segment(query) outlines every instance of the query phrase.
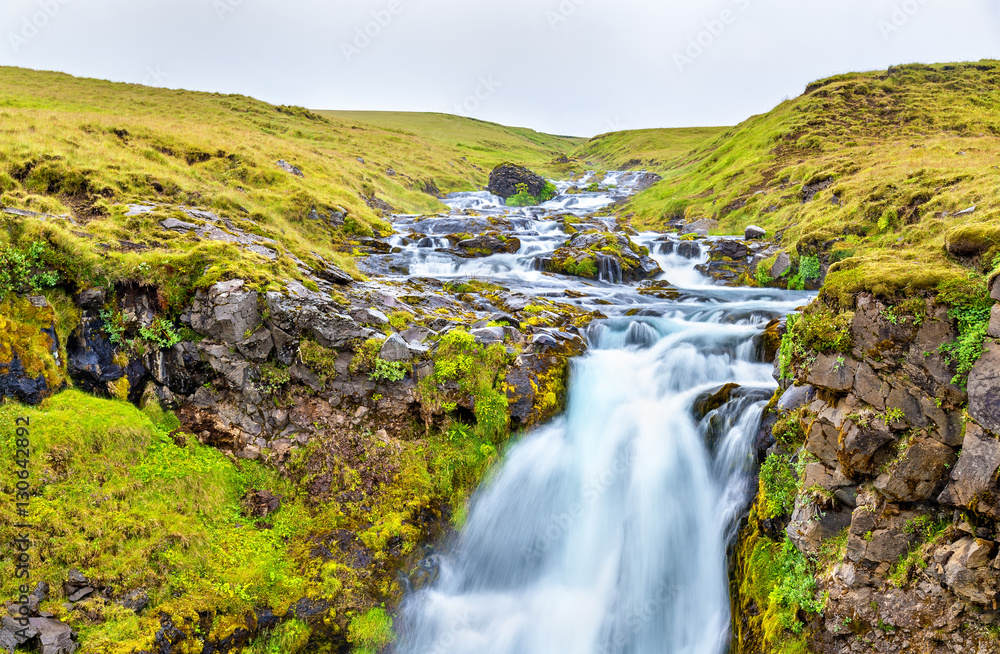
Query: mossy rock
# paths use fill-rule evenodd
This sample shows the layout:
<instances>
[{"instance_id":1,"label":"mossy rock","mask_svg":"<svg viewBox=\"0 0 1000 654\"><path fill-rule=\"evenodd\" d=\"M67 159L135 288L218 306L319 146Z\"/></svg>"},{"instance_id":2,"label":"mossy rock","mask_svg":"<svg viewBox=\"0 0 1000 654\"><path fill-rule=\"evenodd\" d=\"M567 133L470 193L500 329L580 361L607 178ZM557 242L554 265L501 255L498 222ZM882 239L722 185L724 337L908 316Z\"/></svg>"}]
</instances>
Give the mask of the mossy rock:
<instances>
[{"instance_id":1,"label":"mossy rock","mask_svg":"<svg viewBox=\"0 0 1000 654\"><path fill-rule=\"evenodd\" d=\"M21 297L11 294L0 305L0 397L11 397L29 404L37 404L53 392L63 387L66 382L65 362L59 357L59 341L56 330L56 317L54 309L41 297Z\"/></svg>"},{"instance_id":2,"label":"mossy rock","mask_svg":"<svg viewBox=\"0 0 1000 654\"><path fill-rule=\"evenodd\" d=\"M978 257L1000 247L1000 225L979 223L958 226L949 231L946 236L946 249L950 255L960 258Z\"/></svg>"}]
</instances>

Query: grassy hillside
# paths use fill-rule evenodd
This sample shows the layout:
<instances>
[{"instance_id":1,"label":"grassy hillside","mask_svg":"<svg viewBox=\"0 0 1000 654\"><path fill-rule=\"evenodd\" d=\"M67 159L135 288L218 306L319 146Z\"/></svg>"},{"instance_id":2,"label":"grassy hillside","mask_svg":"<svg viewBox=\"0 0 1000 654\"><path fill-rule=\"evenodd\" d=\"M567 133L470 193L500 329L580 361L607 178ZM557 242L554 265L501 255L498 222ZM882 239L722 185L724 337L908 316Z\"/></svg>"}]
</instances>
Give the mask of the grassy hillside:
<instances>
[{"instance_id":1,"label":"grassy hillside","mask_svg":"<svg viewBox=\"0 0 1000 654\"><path fill-rule=\"evenodd\" d=\"M587 141L582 138L553 136L525 128L508 127L475 119L437 113L327 111L320 111L319 114L339 122L397 133L404 138L420 138L455 151L453 155L474 164L487 173L500 163L513 161L529 167L543 175L555 177L564 176L570 168L567 164L554 161Z\"/></svg>"},{"instance_id":2,"label":"grassy hillside","mask_svg":"<svg viewBox=\"0 0 1000 654\"><path fill-rule=\"evenodd\" d=\"M242 96L158 89L13 68L0 69L0 206L68 217L38 221L0 214L8 229L0 231L0 245L25 252L34 241L48 244L42 263L55 267L64 278L77 280L80 286L132 281L168 289L170 306L179 307L195 289L225 278L242 277L261 289L277 279L300 277L298 261L319 270L330 260L350 270L357 238L389 231L383 214L391 209L415 213L442 210L436 193L482 188L492 164L508 158L542 165L569 151L581 142L455 117L395 114L380 115L376 125L369 115L318 114L298 107L277 107ZM184 206L216 212L228 229L275 241L276 258L270 260L228 243L186 237L160 229L160 221L171 217L190 223L192 216L177 210ZM151 213L130 216L126 205L137 201L160 205ZM324 219L336 210L346 215L341 227ZM299 177L276 165L282 159L303 172Z\"/></svg>"},{"instance_id":3,"label":"grassy hillside","mask_svg":"<svg viewBox=\"0 0 1000 654\"><path fill-rule=\"evenodd\" d=\"M977 63L899 66L886 71L843 75L812 83L803 95L731 129L696 150L661 183L633 199L628 208L636 225L660 228L676 217L718 219L717 233L741 233L747 224L760 224L772 234L780 232L794 259L813 257L832 265L824 293L846 300L849 293L867 289L889 297L899 292L935 288L966 275L969 264L989 272L1000 241L997 219L1000 215L1000 167L1000 61L984 61ZM948 240L966 243L962 262L947 253Z\"/></svg>"},{"instance_id":4,"label":"grassy hillside","mask_svg":"<svg viewBox=\"0 0 1000 654\"><path fill-rule=\"evenodd\" d=\"M696 127L689 128L649 129L615 132L596 136L572 152L573 157L610 169L636 169L641 168L662 173L674 168L683 161L683 157L692 151L719 136L727 127Z\"/></svg>"}]
</instances>

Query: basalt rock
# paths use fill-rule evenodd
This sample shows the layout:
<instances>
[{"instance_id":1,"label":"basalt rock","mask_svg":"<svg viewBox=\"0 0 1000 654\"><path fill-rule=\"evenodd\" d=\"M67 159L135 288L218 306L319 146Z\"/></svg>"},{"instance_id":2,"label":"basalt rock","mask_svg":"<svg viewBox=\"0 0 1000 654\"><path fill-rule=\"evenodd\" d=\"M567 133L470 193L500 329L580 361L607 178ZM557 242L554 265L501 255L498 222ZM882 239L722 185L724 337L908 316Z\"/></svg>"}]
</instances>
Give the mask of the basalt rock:
<instances>
[{"instance_id":1,"label":"basalt rock","mask_svg":"<svg viewBox=\"0 0 1000 654\"><path fill-rule=\"evenodd\" d=\"M525 167L509 163L503 163L498 166L490 173L488 189L493 194L506 199L518 193L518 185L526 185L528 194L536 197L542 194L546 185L546 180Z\"/></svg>"},{"instance_id":2,"label":"basalt rock","mask_svg":"<svg viewBox=\"0 0 1000 654\"><path fill-rule=\"evenodd\" d=\"M981 357L970 372L968 380L969 396L969 414L981 425L994 433L1000 433L1000 344L989 342L985 346Z\"/></svg>"},{"instance_id":3,"label":"basalt rock","mask_svg":"<svg viewBox=\"0 0 1000 654\"><path fill-rule=\"evenodd\" d=\"M455 253L462 257L469 258L482 257L505 253L510 254L516 253L521 247L520 240L514 237L503 237L498 233L492 232L469 239L459 241L455 249Z\"/></svg>"},{"instance_id":4,"label":"basalt rock","mask_svg":"<svg viewBox=\"0 0 1000 654\"><path fill-rule=\"evenodd\" d=\"M257 305L258 294L245 288L244 280L233 280L216 284L206 291L200 291L196 297L189 318L191 328L201 335L230 344L241 342L260 325L261 320Z\"/></svg>"},{"instance_id":5,"label":"basalt rock","mask_svg":"<svg viewBox=\"0 0 1000 654\"><path fill-rule=\"evenodd\" d=\"M1000 520L1000 485L997 480L1000 469L1000 439L984 430L973 421L967 424L961 455L951 474L947 485L937 500L941 503L950 506L967 508L991 517L996 520Z\"/></svg>"}]
</instances>

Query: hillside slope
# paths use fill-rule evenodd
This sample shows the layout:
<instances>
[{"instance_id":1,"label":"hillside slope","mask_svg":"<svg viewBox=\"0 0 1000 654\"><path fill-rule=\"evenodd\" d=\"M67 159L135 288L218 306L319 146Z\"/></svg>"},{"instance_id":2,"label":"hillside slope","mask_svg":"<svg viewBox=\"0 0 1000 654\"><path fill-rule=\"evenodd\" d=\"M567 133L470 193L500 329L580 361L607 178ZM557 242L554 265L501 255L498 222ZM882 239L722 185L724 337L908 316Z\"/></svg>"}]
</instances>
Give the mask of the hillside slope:
<instances>
[{"instance_id":1,"label":"hillside slope","mask_svg":"<svg viewBox=\"0 0 1000 654\"><path fill-rule=\"evenodd\" d=\"M621 131L596 136L573 151L572 156L586 162L598 164L609 169L642 169L663 173L683 164L685 155L705 144L712 141L728 128L722 127L696 127L692 128L668 128Z\"/></svg>"},{"instance_id":2,"label":"hillside slope","mask_svg":"<svg viewBox=\"0 0 1000 654\"><path fill-rule=\"evenodd\" d=\"M978 239L992 235L1000 210L998 157L1000 146L1000 61L983 61L978 63L898 66L887 71L842 75L812 83L803 95L736 126L691 153L686 164L668 172L663 182L635 197L627 207L636 226L665 227L671 221L718 220L714 233L740 233L751 223L781 234L796 267L801 256L817 257L824 268L831 266L825 292L846 298L848 293L868 289L890 296L903 290L930 289L967 271L944 247L948 236ZM994 250L993 241L972 247L969 254L981 255Z\"/></svg>"}]
</instances>

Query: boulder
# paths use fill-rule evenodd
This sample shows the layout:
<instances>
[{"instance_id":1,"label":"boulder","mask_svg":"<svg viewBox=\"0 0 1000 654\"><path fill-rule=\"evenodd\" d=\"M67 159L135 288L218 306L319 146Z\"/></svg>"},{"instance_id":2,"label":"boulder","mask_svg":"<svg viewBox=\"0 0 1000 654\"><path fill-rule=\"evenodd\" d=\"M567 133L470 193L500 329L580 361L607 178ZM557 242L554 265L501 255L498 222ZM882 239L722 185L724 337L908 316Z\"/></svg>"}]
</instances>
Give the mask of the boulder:
<instances>
[{"instance_id":1,"label":"boulder","mask_svg":"<svg viewBox=\"0 0 1000 654\"><path fill-rule=\"evenodd\" d=\"M767 234L766 230L758 226L754 225L748 225L745 230L745 240L759 240L764 238Z\"/></svg>"},{"instance_id":2,"label":"boulder","mask_svg":"<svg viewBox=\"0 0 1000 654\"><path fill-rule=\"evenodd\" d=\"M969 422L966 427L966 432L961 455L951 474L950 480L938 499L941 504L955 507L968 508L1000 520L1000 489L997 482L998 471L1000 471L1000 440L984 431L980 426L973 422Z\"/></svg>"},{"instance_id":3,"label":"boulder","mask_svg":"<svg viewBox=\"0 0 1000 654\"><path fill-rule=\"evenodd\" d=\"M770 276L775 279L779 279L790 271L792 267L792 261L790 255L786 252L781 252L777 257L775 261L772 265L769 272Z\"/></svg>"},{"instance_id":4,"label":"boulder","mask_svg":"<svg viewBox=\"0 0 1000 654\"><path fill-rule=\"evenodd\" d=\"M190 316L191 328L201 335L230 344L235 344L242 341L260 325L261 319L257 306L258 294L254 291L246 290L243 280L236 279L215 284L206 291L200 291L195 297Z\"/></svg>"},{"instance_id":5,"label":"boulder","mask_svg":"<svg viewBox=\"0 0 1000 654\"><path fill-rule=\"evenodd\" d=\"M681 235L694 234L701 236L707 236L711 230L718 226L718 220L704 218L681 226L678 233Z\"/></svg>"},{"instance_id":6,"label":"boulder","mask_svg":"<svg viewBox=\"0 0 1000 654\"><path fill-rule=\"evenodd\" d=\"M546 185L546 180L525 167L509 163L503 163L498 166L490 173L488 189L493 194L506 199L517 194L519 185L525 185L529 194L536 197L542 194Z\"/></svg>"},{"instance_id":7,"label":"boulder","mask_svg":"<svg viewBox=\"0 0 1000 654\"><path fill-rule=\"evenodd\" d=\"M816 387L836 393L845 393L851 390L854 384L854 379L858 369L859 363L852 358L834 354L820 354L810 369L807 379L808 383Z\"/></svg>"},{"instance_id":8,"label":"boulder","mask_svg":"<svg viewBox=\"0 0 1000 654\"><path fill-rule=\"evenodd\" d=\"M853 511L848 540L846 558L854 563L882 564L895 564L901 557L909 552L911 545L918 541L920 536L912 529L906 529L911 520L921 515L917 511L887 510L883 515L868 506L860 506Z\"/></svg>"},{"instance_id":9,"label":"boulder","mask_svg":"<svg viewBox=\"0 0 1000 654\"><path fill-rule=\"evenodd\" d=\"M937 493L956 458L952 449L931 438L917 438L905 451L897 463L875 480L875 487L884 497L893 502L915 502L929 499Z\"/></svg>"},{"instance_id":10,"label":"boulder","mask_svg":"<svg viewBox=\"0 0 1000 654\"><path fill-rule=\"evenodd\" d=\"M988 342L984 348L982 356L969 373L968 383L969 395L969 414L983 427L994 433L1000 433L1000 344L993 342Z\"/></svg>"},{"instance_id":11,"label":"boulder","mask_svg":"<svg viewBox=\"0 0 1000 654\"><path fill-rule=\"evenodd\" d=\"M839 534L851 525L852 515L851 511L843 509L835 510L823 510L810 501L805 501L800 497L796 503L796 506L786 530L788 536L800 551L804 553L818 553L822 544L826 540Z\"/></svg>"},{"instance_id":12,"label":"boulder","mask_svg":"<svg viewBox=\"0 0 1000 654\"><path fill-rule=\"evenodd\" d=\"M389 324L389 320L385 313L375 308L365 308L354 311L350 314L353 319L360 324L365 325L383 326Z\"/></svg>"},{"instance_id":13,"label":"boulder","mask_svg":"<svg viewBox=\"0 0 1000 654\"><path fill-rule=\"evenodd\" d=\"M709 413L719 408L730 400L733 391L740 388L739 384L733 383L728 383L714 390L708 391L700 395L694 402L692 406L692 412L695 418L700 421Z\"/></svg>"},{"instance_id":14,"label":"boulder","mask_svg":"<svg viewBox=\"0 0 1000 654\"><path fill-rule=\"evenodd\" d=\"M262 326L248 338L237 344L237 350L248 359L257 363L265 363L274 349L274 342L270 330Z\"/></svg>"},{"instance_id":15,"label":"boulder","mask_svg":"<svg viewBox=\"0 0 1000 654\"><path fill-rule=\"evenodd\" d=\"M792 411L808 404L815 398L816 392L816 388L810 385L804 385L802 386L793 386L786 390L781 396L778 401L777 408L784 411Z\"/></svg>"},{"instance_id":16,"label":"boulder","mask_svg":"<svg viewBox=\"0 0 1000 654\"><path fill-rule=\"evenodd\" d=\"M319 316L311 326L311 333L319 344L332 349L342 349L354 342L360 340L365 340L375 335L374 331L360 326L349 316L330 312Z\"/></svg>"},{"instance_id":17,"label":"boulder","mask_svg":"<svg viewBox=\"0 0 1000 654\"><path fill-rule=\"evenodd\" d=\"M990 324L988 330L988 336L995 338L1000 338L1000 304L997 304L992 308Z\"/></svg>"},{"instance_id":18,"label":"boulder","mask_svg":"<svg viewBox=\"0 0 1000 654\"><path fill-rule=\"evenodd\" d=\"M999 302L1000 302L1000 276L993 278L991 282L991 298Z\"/></svg>"},{"instance_id":19,"label":"boulder","mask_svg":"<svg viewBox=\"0 0 1000 654\"><path fill-rule=\"evenodd\" d=\"M276 163L278 167L287 172L293 175L300 177L304 177L302 171L298 168L292 165L284 160L278 160Z\"/></svg>"},{"instance_id":20,"label":"boulder","mask_svg":"<svg viewBox=\"0 0 1000 654\"><path fill-rule=\"evenodd\" d=\"M722 239L715 242L711 249L711 255L715 257L720 257L735 260L742 260L749 256L750 251L745 244L737 240L731 239Z\"/></svg>"},{"instance_id":21,"label":"boulder","mask_svg":"<svg viewBox=\"0 0 1000 654\"><path fill-rule=\"evenodd\" d=\"M39 654L72 654L80 647L74 640L76 634L70 626L58 620L51 618L30 618L30 625L36 631L40 647Z\"/></svg>"},{"instance_id":22,"label":"boulder","mask_svg":"<svg viewBox=\"0 0 1000 654\"><path fill-rule=\"evenodd\" d=\"M851 474L857 473L872 474L880 467L881 463L889 458L891 454L889 446L896 440L889 428L881 422L876 420L866 424L858 425L851 421L847 422L843 428L843 432L839 440L840 447L839 460Z\"/></svg>"},{"instance_id":23,"label":"boulder","mask_svg":"<svg viewBox=\"0 0 1000 654\"><path fill-rule=\"evenodd\" d=\"M963 600L992 608L1000 595L1000 579L995 570L988 568L989 556L995 549L995 543L967 537L957 541L949 546L934 553L935 564L930 572Z\"/></svg>"},{"instance_id":24,"label":"boulder","mask_svg":"<svg viewBox=\"0 0 1000 654\"><path fill-rule=\"evenodd\" d=\"M636 184L635 188L637 193L646 190L663 179L661 176L657 174L649 172L644 172L636 178Z\"/></svg>"},{"instance_id":25,"label":"boulder","mask_svg":"<svg viewBox=\"0 0 1000 654\"><path fill-rule=\"evenodd\" d=\"M519 251L521 246L520 240L514 237L502 238L496 233L490 233L463 240L458 243L455 250L458 255L467 258L483 257L498 254L513 254Z\"/></svg>"},{"instance_id":26,"label":"boulder","mask_svg":"<svg viewBox=\"0 0 1000 654\"><path fill-rule=\"evenodd\" d=\"M142 589L138 589L127 592L121 599L117 600L117 603L127 609L131 610L136 613L140 613L149 605L150 601L148 593Z\"/></svg>"},{"instance_id":27,"label":"boulder","mask_svg":"<svg viewBox=\"0 0 1000 654\"><path fill-rule=\"evenodd\" d=\"M386 340L381 349L379 356L386 361L393 362L409 361L413 358L413 354L407 342L398 334L394 333Z\"/></svg>"}]
</instances>

